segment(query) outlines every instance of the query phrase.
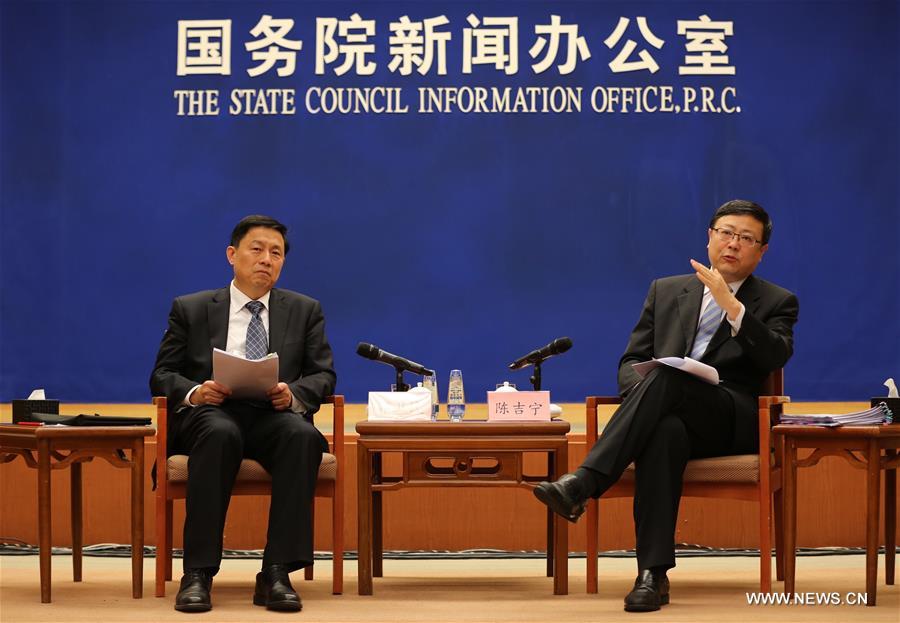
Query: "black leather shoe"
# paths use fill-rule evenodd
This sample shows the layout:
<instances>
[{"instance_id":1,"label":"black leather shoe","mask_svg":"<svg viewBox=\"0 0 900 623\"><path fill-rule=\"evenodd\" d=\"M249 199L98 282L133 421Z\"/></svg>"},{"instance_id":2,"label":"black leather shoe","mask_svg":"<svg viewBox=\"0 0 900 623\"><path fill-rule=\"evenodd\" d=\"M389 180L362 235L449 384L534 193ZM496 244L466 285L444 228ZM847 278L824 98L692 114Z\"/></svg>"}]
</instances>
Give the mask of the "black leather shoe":
<instances>
[{"instance_id":1,"label":"black leather shoe","mask_svg":"<svg viewBox=\"0 0 900 623\"><path fill-rule=\"evenodd\" d=\"M179 591L175 600L175 610L183 612L206 612L212 608L210 594L212 582L212 577L210 573L204 570L187 570L181 579Z\"/></svg>"},{"instance_id":2,"label":"black leather shoe","mask_svg":"<svg viewBox=\"0 0 900 623\"><path fill-rule=\"evenodd\" d=\"M584 512L586 507L586 497L582 491L581 483L575 474L565 474L554 482L540 482L533 491L536 497L553 511L574 524Z\"/></svg>"},{"instance_id":3,"label":"black leather shoe","mask_svg":"<svg viewBox=\"0 0 900 623\"><path fill-rule=\"evenodd\" d=\"M256 577L256 585L253 600L254 605L265 606L268 610L283 611L299 611L303 608L300 598L291 585L287 567L279 564L275 564L264 567Z\"/></svg>"},{"instance_id":4,"label":"black leather shoe","mask_svg":"<svg viewBox=\"0 0 900 623\"><path fill-rule=\"evenodd\" d=\"M632 590L625 598L625 611L632 612L643 612L659 610L661 606L669 603L669 582L665 572L655 572L649 569L645 569L640 572Z\"/></svg>"}]
</instances>

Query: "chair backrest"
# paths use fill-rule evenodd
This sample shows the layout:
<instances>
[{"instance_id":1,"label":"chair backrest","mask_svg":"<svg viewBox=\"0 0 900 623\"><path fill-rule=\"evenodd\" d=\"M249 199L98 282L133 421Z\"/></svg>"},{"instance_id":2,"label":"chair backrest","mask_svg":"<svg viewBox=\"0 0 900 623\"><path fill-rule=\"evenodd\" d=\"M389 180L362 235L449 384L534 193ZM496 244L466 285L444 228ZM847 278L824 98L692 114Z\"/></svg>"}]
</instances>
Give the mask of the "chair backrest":
<instances>
[{"instance_id":1,"label":"chair backrest","mask_svg":"<svg viewBox=\"0 0 900 623\"><path fill-rule=\"evenodd\" d=\"M783 369L781 368L769 374L763 382L760 389L760 395L776 396L780 396L784 395L784 378Z\"/></svg>"}]
</instances>

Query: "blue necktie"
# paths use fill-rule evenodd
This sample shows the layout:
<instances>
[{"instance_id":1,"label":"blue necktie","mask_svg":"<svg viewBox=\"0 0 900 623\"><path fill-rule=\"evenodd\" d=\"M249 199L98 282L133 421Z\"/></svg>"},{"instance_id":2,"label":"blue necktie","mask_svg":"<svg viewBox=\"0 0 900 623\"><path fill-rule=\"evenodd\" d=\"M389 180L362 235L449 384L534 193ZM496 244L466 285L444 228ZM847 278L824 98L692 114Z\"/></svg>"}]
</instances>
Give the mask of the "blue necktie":
<instances>
[{"instance_id":1,"label":"blue necktie","mask_svg":"<svg viewBox=\"0 0 900 623\"><path fill-rule=\"evenodd\" d=\"M717 330L721 323L722 310L713 297L710 302L701 319L698 327L690 357L699 361L704 354L714 334Z\"/></svg>"},{"instance_id":2,"label":"blue necktie","mask_svg":"<svg viewBox=\"0 0 900 623\"><path fill-rule=\"evenodd\" d=\"M250 360L256 360L265 357L268 352L268 344L266 332L260 314L264 307L263 303L256 301L249 301L245 307L251 312L252 317L248 326L246 340L246 358Z\"/></svg>"}]
</instances>

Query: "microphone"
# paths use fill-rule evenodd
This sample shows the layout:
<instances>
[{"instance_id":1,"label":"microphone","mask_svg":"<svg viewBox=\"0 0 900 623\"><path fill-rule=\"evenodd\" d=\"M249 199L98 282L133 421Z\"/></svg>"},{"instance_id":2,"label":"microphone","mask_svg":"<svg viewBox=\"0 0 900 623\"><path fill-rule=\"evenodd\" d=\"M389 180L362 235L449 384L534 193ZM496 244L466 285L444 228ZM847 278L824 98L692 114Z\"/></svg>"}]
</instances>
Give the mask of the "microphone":
<instances>
[{"instance_id":1,"label":"microphone","mask_svg":"<svg viewBox=\"0 0 900 623\"><path fill-rule=\"evenodd\" d=\"M360 342L357 347L357 354L365 358L385 363L394 367L398 370L407 370L415 374L426 376L436 375L434 371L424 367L420 364L380 349L370 343Z\"/></svg>"},{"instance_id":2,"label":"microphone","mask_svg":"<svg viewBox=\"0 0 900 623\"><path fill-rule=\"evenodd\" d=\"M548 358L565 352L572 347L572 340L568 337L560 337L543 347L535 350L516 360L508 366L510 370L516 370L531 364L539 363Z\"/></svg>"}]
</instances>

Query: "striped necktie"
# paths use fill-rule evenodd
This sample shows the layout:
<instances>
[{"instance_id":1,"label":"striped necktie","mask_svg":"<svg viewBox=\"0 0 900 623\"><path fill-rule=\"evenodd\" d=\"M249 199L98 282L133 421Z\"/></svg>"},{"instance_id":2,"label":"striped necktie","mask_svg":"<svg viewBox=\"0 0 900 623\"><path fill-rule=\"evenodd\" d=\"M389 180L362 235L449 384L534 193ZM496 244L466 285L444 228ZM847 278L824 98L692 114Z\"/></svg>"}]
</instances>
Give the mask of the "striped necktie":
<instances>
[{"instance_id":1,"label":"striped necktie","mask_svg":"<svg viewBox=\"0 0 900 623\"><path fill-rule=\"evenodd\" d=\"M245 307L251 312L252 317L248 326L246 338L246 358L250 360L256 360L265 357L268 352L268 342L265 328L260 315L265 306L259 301L249 301Z\"/></svg>"},{"instance_id":2,"label":"striped necktie","mask_svg":"<svg viewBox=\"0 0 900 623\"><path fill-rule=\"evenodd\" d=\"M698 327L690 357L699 361L704 354L714 334L720 325L721 321L722 310L713 297L710 302L701 319Z\"/></svg>"}]
</instances>

